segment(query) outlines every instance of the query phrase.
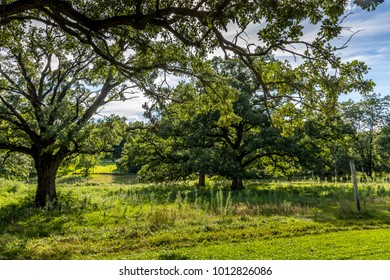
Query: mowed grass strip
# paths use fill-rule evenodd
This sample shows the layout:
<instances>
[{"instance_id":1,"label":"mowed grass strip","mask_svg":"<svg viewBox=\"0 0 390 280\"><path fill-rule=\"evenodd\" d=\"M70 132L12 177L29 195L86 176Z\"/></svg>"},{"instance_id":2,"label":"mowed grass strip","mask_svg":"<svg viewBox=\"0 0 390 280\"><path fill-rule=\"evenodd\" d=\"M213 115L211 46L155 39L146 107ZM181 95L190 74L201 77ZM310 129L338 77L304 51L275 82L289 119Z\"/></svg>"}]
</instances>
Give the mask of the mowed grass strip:
<instances>
[{"instance_id":1,"label":"mowed grass strip","mask_svg":"<svg viewBox=\"0 0 390 280\"><path fill-rule=\"evenodd\" d=\"M326 233L322 234L283 238L277 238L262 240L257 240L234 243L226 243L204 246L201 245L188 248L182 248L174 250L167 250L163 252L144 252L140 254L131 254L122 257L134 259L181 259L204 260L214 259L217 260L254 260L258 259L281 260L390 260L390 229L377 229L375 230L357 230Z\"/></svg>"}]
</instances>

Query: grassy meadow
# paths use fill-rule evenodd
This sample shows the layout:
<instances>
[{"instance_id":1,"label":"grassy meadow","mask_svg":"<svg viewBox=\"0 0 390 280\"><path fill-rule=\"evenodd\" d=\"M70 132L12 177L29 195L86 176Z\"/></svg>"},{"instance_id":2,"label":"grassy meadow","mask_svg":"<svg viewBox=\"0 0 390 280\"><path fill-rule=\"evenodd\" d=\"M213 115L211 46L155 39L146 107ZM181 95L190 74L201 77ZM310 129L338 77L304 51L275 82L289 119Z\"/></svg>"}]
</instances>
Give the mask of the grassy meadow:
<instances>
[{"instance_id":1,"label":"grassy meadow","mask_svg":"<svg viewBox=\"0 0 390 280\"><path fill-rule=\"evenodd\" d=\"M390 184L384 181L360 184L362 210L357 212L351 184L307 181L298 182L248 181L244 190L231 192L227 181L210 181L206 188L197 188L193 183L141 184L132 176L106 175L95 174L89 178L75 177L59 178L58 183L59 204L54 208L49 204L46 209L32 208L36 185L13 181L0 180L0 259L276 259L390 259Z\"/></svg>"}]
</instances>

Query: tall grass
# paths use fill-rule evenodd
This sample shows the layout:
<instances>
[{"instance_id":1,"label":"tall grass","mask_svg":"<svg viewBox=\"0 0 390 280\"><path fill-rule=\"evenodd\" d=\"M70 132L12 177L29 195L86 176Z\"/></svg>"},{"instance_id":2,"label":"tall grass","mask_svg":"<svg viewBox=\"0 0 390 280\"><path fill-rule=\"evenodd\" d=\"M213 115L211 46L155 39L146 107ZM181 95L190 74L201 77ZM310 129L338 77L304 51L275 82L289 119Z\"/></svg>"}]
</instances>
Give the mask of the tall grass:
<instances>
[{"instance_id":1,"label":"tall grass","mask_svg":"<svg viewBox=\"0 0 390 280\"><path fill-rule=\"evenodd\" d=\"M315 184L311 182L290 183L286 182L248 182L245 190L231 191L225 183L214 183L202 189L185 183L149 185L141 184L122 185L85 181L70 182L64 181L59 183L59 200L54 209L49 205L44 209L33 208L33 198L35 186L16 182L0 180L0 259L31 258L35 259L46 258L64 259L75 258L114 258L125 255L128 251L137 252L163 250L171 248L226 242L244 242L255 239L268 239L361 229L388 228L390 224L390 184L382 182L361 185L362 212L358 212L354 206L352 185L339 183Z\"/></svg>"}]
</instances>

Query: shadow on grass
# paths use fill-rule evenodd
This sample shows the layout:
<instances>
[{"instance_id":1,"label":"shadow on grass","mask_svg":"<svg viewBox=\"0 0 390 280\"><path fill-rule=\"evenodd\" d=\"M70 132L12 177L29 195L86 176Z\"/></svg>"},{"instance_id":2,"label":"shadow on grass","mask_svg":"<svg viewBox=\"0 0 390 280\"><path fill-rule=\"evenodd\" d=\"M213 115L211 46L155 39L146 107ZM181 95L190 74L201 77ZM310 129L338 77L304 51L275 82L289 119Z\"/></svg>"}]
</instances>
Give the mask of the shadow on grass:
<instances>
[{"instance_id":1,"label":"shadow on grass","mask_svg":"<svg viewBox=\"0 0 390 280\"><path fill-rule=\"evenodd\" d=\"M0 259L29 259L34 258L28 248L28 244L29 240L46 238L54 234L59 235L64 234L64 224L71 220L71 216L59 210L39 209L35 208L32 198L25 198L17 204L10 204L0 208ZM58 258L60 256L51 256L49 254L45 256L39 256L40 259ZM61 256L61 258L65 258L65 256Z\"/></svg>"},{"instance_id":2,"label":"shadow on grass","mask_svg":"<svg viewBox=\"0 0 390 280\"><path fill-rule=\"evenodd\" d=\"M365 189L362 193L362 212L357 212L354 207L352 187L341 185L298 186L273 184L253 185L239 191L230 191L228 186L221 185L202 188L198 188L188 184L158 184L133 187L125 181L128 177L114 176L118 183L123 182L124 186L115 186L106 191L103 196L99 189L99 193L107 204L101 205L94 202L95 197L80 197L67 190L59 196L61 207L51 210L34 208L32 196L22 199L16 204L9 204L0 208L0 259L68 259L72 253L61 248L57 251L41 250L39 254L32 251L30 240L39 239L38 242L47 242L47 238L53 235L67 235L68 229L64 225L73 222L80 223L80 215L97 210L97 216L109 213L111 205L115 205L114 214L119 223L126 222L129 216L126 212L128 208L133 208L144 202L147 207L151 205L156 206L141 222L150 222L158 226L178 217L167 215L164 206L171 204L176 208L172 215L178 213L185 218L186 214L179 211L192 211L194 207L200 209L213 220L222 218L228 229L237 226L237 231L241 231L240 225L235 225L236 219L225 219L232 217L242 217L242 227L248 226L252 220L260 216L293 216L311 220L315 222L332 225L343 230L350 227L367 228L384 227L390 225L390 192L379 188ZM166 252L159 254L159 259L187 259L189 256ZM214 231L219 231L219 224ZM257 227L252 230L257 232Z\"/></svg>"},{"instance_id":3,"label":"shadow on grass","mask_svg":"<svg viewBox=\"0 0 390 280\"><path fill-rule=\"evenodd\" d=\"M138 184L139 182L136 175L112 175L112 179L113 183L118 184L123 184L127 185Z\"/></svg>"},{"instance_id":4,"label":"shadow on grass","mask_svg":"<svg viewBox=\"0 0 390 280\"><path fill-rule=\"evenodd\" d=\"M180 254L178 253L172 252L174 253L167 253L161 254L156 258L159 260L190 260L191 258L189 256Z\"/></svg>"},{"instance_id":5,"label":"shadow on grass","mask_svg":"<svg viewBox=\"0 0 390 280\"><path fill-rule=\"evenodd\" d=\"M361 190L362 211L356 211L352 186L340 184L318 185L286 185L271 183L251 185L241 190L231 191L228 185L222 185L200 188L187 184L165 184L161 183L132 189L128 188L122 188L111 191L109 195L119 197L126 200L126 197L137 197L137 201L159 205L187 203L190 207L197 207L209 212L230 214L241 216L299 216L309 218L317 222L348 226L354 224L390 224L390 191L384 191L382 187L368 187Z\"/></svg>"},{"instance_id":6,"label":"shadow on grass","mask_svg":"<svg viewBox=\"0 0 390 280\"><path fill-rule=\"evenodd\" d=\"M137 175L132 175L110 174L91 174L90 176L74 175L69 176L61 177L56 180L59 185L66 185L67 187L76 186L97 186L110 184L123 185L129 185L140 184L136 176Z\"/></svg>"}]
</instances>

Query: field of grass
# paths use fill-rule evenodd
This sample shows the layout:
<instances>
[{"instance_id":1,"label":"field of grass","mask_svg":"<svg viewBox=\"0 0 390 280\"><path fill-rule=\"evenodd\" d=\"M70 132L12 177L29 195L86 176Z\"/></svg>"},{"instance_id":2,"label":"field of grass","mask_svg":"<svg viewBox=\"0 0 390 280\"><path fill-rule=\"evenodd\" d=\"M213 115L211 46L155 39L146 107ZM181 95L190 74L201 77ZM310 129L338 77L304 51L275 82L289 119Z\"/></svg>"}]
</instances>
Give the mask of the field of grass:
<instances>
[{"instance_id":1,"label":"field of grass","mask_svg":"<svg viewBox=\"0 0 390 280\"><path fill-rule=\"evenodd\" d=\"M96 166L92 168L91 173L102 174L119 174L119 170L117 170L117 167L115 163L111 160L100 160L99 164Z\"/></svg>"},{"instance_id":2,"label":"field of grass","mask_svg":"<svg viewBox=\"0 0 390 280\"><path fill-rule=\"evenodd\" d=\"M106 175L111 174L116 175L120 175L120 170L117 169L117 165L116 164L113 160L109 159L100 159L97 165L90 168L88 172L88 174L102 174ZM75 174L81 175L85 174L85 170L82 168L77 168L73 165L72 165L65 168L62 171L62 173L60 169L61 176L64 176L64 174L72 174L77 175Z\"/></svg>"},{"instance_id":3,"label":"field of grass","mask_svg":"<svg viewBox=\"0 0 390 280\"><path fill-rule=\"evenodd\" d=\"M359 186L363 211L357 212L353 198L353 191L350 184L307 182L246 182L247 187L242 191L228 191L228 182L210 182L206 188L197 188L190 184L139 184L135 178L130 176L94 175L88 179L77 177L62 178L58 182L59 201L56 208L36 209L32 207L35 185L5 180L0 181L0 259L276 259L390 259L390 184L385 182L367 183Z\"/></svg>"}]
</instances>

